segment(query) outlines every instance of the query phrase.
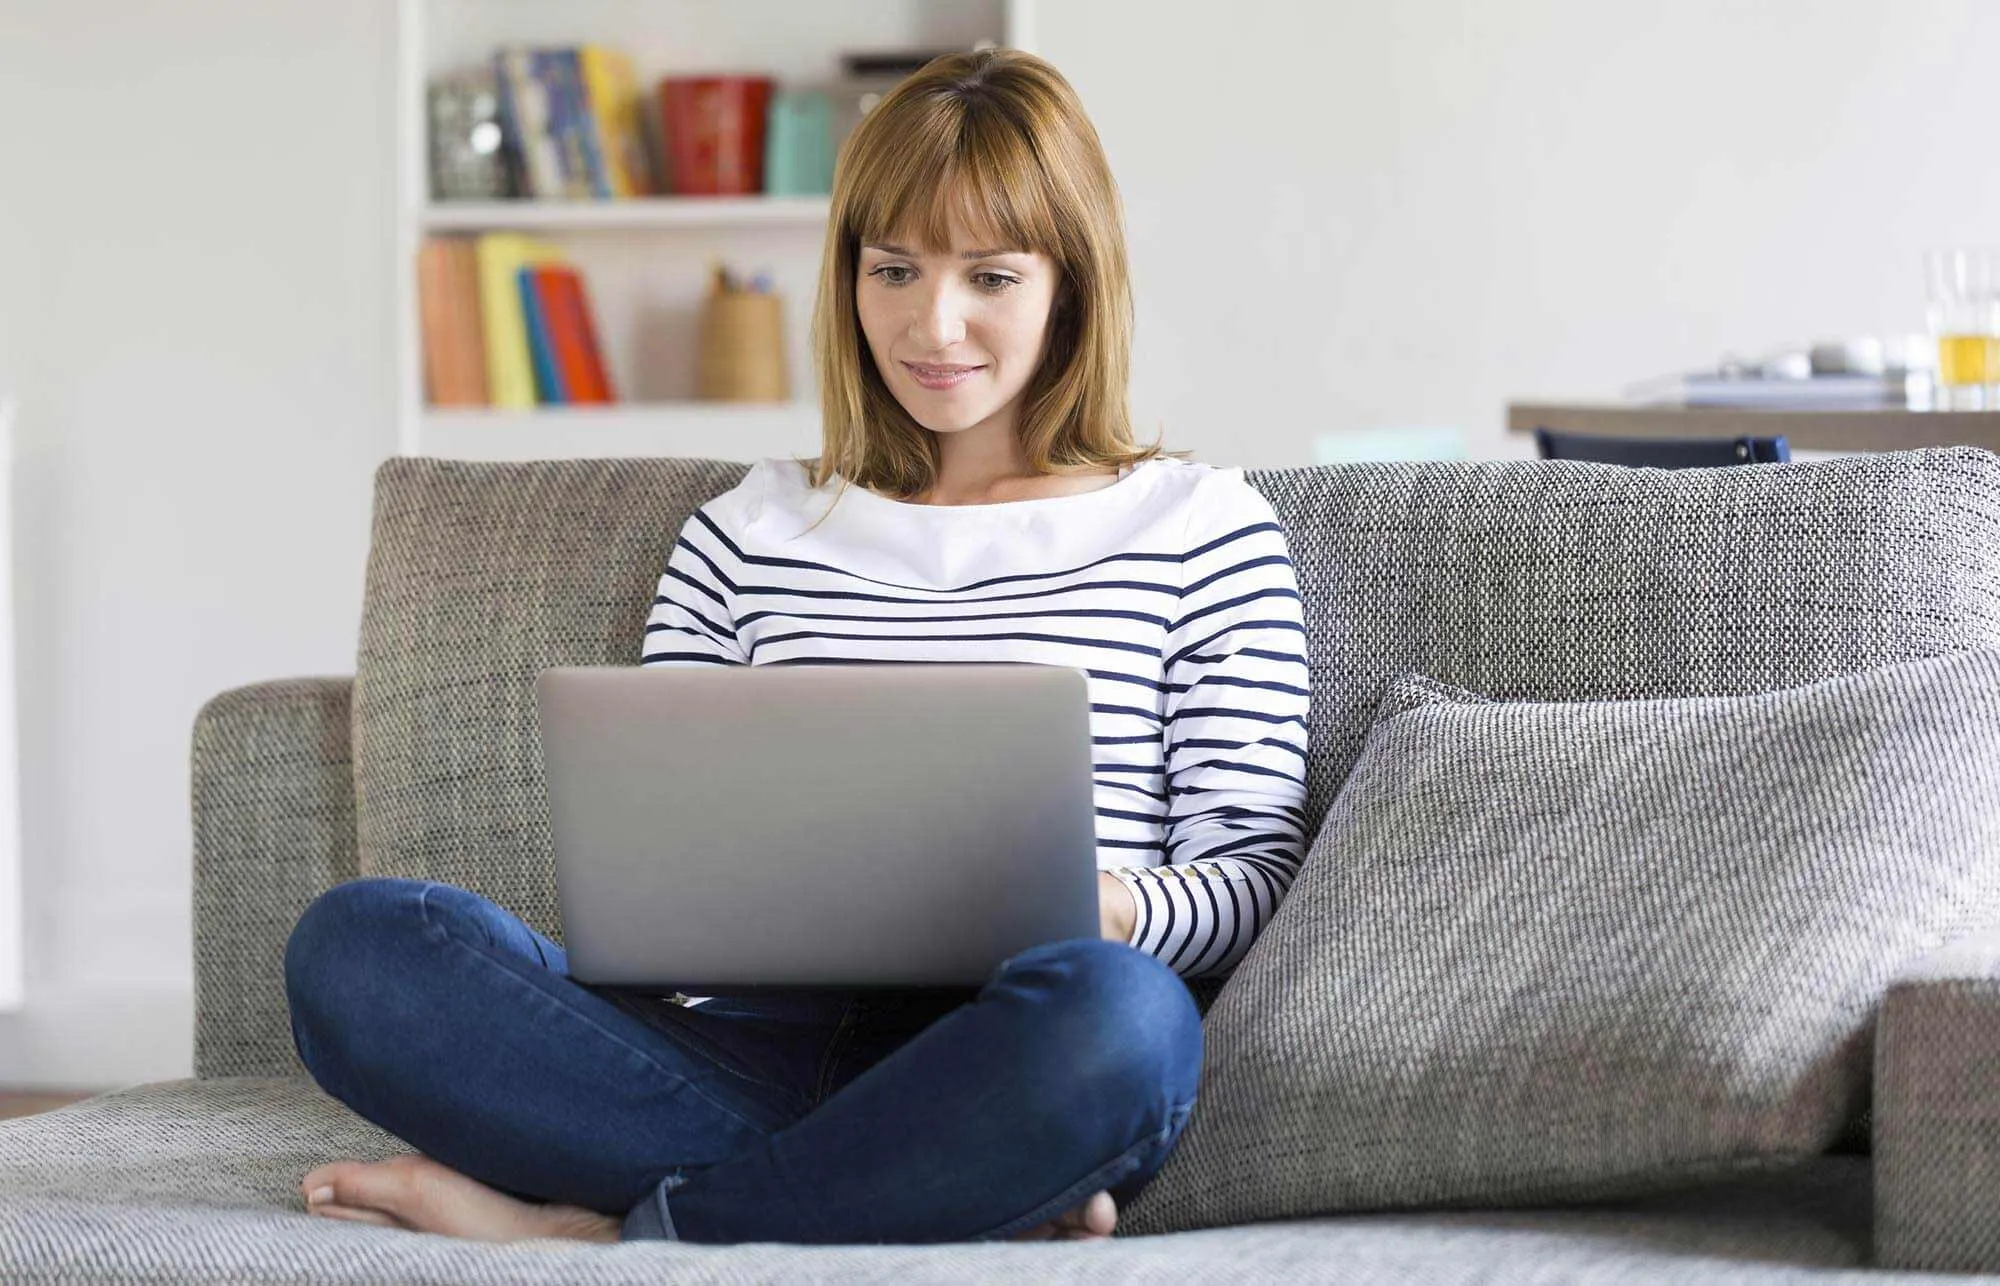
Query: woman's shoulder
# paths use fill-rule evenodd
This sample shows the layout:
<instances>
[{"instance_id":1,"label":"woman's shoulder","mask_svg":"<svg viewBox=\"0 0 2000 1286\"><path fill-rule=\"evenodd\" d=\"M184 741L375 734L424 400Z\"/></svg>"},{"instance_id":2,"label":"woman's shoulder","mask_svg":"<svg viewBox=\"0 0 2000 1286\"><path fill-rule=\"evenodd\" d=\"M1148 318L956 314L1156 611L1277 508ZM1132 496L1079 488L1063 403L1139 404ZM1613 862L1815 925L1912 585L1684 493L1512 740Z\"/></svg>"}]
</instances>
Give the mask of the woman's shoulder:
<instances>
[{"instance_id":1,"label":"woman's shoulder","mask_svg":"<svg viewBox=\"0 0 2000 1286\"><path fill-rule=\"evenodd\" d=\"M684 532L702 526L711 526L732 539L738 538L745 527L756 519L763 507L768 483L757 463L752 463L735 485L710 495L696 504L686 520Z\"/></svg>"},{"instance_id":2,"label":"woman's shoulder","mask_svg":"<svg viewBox=\"0 0 2000 1286\"><path fill-rule=\"evenodd\" d=\"M1177 488L1179 498L1189 511L1192 529L1238 519L1268 517L1272 511L1266 496L1248 481L1243 466L1217 464L1195 460L1160 456L1158 465Z\"/></svg>"}]
</instances>

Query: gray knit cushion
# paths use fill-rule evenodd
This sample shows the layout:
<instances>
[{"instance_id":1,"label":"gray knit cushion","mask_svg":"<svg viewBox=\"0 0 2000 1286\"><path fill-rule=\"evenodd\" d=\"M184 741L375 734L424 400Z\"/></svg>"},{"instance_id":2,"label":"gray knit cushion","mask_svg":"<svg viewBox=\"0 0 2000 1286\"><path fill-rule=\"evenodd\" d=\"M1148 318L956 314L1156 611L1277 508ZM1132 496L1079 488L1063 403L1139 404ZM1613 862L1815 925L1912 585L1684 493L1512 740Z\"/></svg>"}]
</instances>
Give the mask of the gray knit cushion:
<instances>
[{"instance_id":1,"label":"gray knit cushion","mask_svg":"<svg viewBox=\"0 0 2000 1286\"><path fill-rule=\"evenodd\" d=\"M379 1159L408 1150L301 1079L245 1079L164 1082L109 1094L55 1112L0 1123L0 1280L9 1283L353 1283L653 1286L663 1283L1020 1283L1213 1281L1447 1284L1504 1281L1771 1284L1924 1280L1867 1272L1869 1186L1865 1160L1821 1157L1796 1173L1592 1210L1437 1213L1399 1217L1332 1218L1107 1241L832 1247L768 1244L713 1246L658 1241L604 1246L569 1242L483 1243L307 1216L297 1186L306 1170L336 1159Z\"/></svg>"},{"instance_id":2,"label":"gray knit cushion","mask_svg":"<svg viewBox=\"0 0 2000 1286\"><path fill-rule=\"evenodd\" d=\"M1331 807L1294 889L1209 1013L1202 1096L1178 1148L1129 1214L1141 1228L1184 1228L1339 1210L1534 1203L1622 1196L1804 1159L1827 1148L1865 1087L1873 1010L1897 969L1938 944L2000 916L2000 651L1982 648L1755 696L1570 703L1498 702L1416 675L1390 685L1355 769Z\"/></svg>"},{"instance_id":3,"label":"gray knit cushion","mask_svg":"<svg viewBox=\"0 0 2000 1286\"><path fill-rule=\"evenodd\" d=\"M479 892L513 910L539 931L561 938L532 683L538 669L556 665L636 665L655 586L682 525L702 502L733 487L748 469L741 463L697 460L576 460L514 464L399 458L386 462L377 473L373 532L354 695L354 765L361 872L442 880Z\"/></svg>"}]
</instances>

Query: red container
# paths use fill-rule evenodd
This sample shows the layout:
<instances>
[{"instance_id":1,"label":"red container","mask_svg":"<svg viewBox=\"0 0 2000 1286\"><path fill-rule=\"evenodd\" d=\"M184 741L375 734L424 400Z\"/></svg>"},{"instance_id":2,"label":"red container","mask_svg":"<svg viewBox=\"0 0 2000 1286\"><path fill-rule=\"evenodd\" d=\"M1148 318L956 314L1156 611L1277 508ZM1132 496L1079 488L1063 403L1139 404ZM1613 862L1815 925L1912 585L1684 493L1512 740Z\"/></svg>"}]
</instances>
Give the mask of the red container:
<instances>
[{"instance_id":1,"label":"red container","mask_svg":"<svg viewBox=\"0 0 2000 1286\"><path fill-rule=\"evenodd\" d=\"M771 78L742 76L663 77L657 91L664 140L670 171L670 192L679 195L749 195L763 191L764 154L768 105L775 85Z\"/></svg>"}]
</instances>

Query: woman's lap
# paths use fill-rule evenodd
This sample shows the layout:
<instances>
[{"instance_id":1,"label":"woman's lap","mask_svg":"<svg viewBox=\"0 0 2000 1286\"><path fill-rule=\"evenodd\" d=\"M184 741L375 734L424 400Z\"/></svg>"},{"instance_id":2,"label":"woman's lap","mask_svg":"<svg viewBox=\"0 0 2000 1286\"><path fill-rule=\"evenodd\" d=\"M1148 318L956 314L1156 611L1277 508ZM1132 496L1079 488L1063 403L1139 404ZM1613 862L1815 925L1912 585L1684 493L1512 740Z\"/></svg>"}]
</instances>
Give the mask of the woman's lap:
<instances>
[{"instance_id":1,"label":"woman's lap","mask_svg":"<svg viewBox=\"0 0 2000 1286\"><path fill-rule=\"evenodd\" d=\"M574 983L560 947L484 897L431 881L366 879L339 886L308 909L287 948L286 977L300 1057L328 1092L441 1162L509 1192L631 1215L626 1234L706 1240L940 1240L981 1235L1063 1198L1063 1181L1118 1169L1103 1186L1142 1184L1164 1159L1185 1118L1199 1064L1199 1017L1165 966L1120 944L1080 941L1024 951L974 993L777 994L686 1005ZM1138 1043L1115 1054L1123 1069L1099 1083L1100 1102L1070 1071L1080 1057ZM1044 1115L1026 1104L1052 1098L1039 1144L1034 1120L966 1124L966 1110L984 1095L1017 1117ZM896 1195L924 1189L927 1163L953 1173L929 1199ZM804 1183L792 1217L772 1191ZM844 1175L845 1198L820 1188L820 1172ZM879 1172L881 1189L851 1181L857 1169ZM881 1202L909 1210L878 1216Z\"/></svg>"}]
</instances>

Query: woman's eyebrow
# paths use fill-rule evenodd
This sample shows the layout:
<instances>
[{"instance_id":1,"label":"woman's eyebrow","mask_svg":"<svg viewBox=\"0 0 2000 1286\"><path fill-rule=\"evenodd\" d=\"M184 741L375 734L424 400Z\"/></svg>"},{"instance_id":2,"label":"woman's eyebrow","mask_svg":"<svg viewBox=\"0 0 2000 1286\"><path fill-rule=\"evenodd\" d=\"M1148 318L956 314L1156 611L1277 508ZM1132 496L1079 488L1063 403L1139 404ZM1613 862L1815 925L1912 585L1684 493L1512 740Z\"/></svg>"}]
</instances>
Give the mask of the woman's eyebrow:
<instances>
[{"instance_id":1,"label":"woman's eyebrow","mask_svg":"<svg viewBox=\"0 0 2000 1286\"><path fill-rule=\"evenodd\" d=\"M964 260L973 260L1010 255L1020 255L1029 253L1023 250L1004 248L992 248L963 252L959 257ZM908 257L918 257L915 252L902 246L885 244L865 243L865 248Z\"/></svg>"}]
</instances>

